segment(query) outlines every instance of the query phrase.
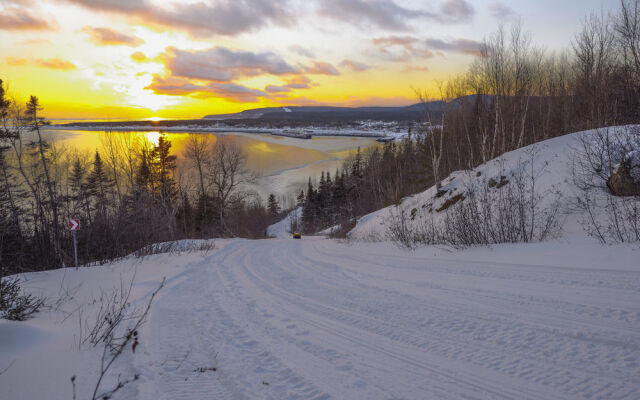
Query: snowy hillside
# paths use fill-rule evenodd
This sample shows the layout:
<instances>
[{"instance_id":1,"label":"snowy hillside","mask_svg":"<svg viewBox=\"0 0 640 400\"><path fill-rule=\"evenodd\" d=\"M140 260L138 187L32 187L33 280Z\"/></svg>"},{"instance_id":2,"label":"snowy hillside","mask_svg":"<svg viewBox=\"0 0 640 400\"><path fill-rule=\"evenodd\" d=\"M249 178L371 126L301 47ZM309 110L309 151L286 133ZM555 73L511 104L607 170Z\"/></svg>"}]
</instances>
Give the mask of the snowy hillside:
<instances>
[{"instance_id":1,"label":"snowy hillside","mask_svg":"<svg viewBox=\"0 0 640 400\"><path fill-rule=\"evenodd\" d=\"M575 157L582 145L581 138L589 140L597 131L587 131L567 135L551 139L507 153L472 170L454 172L443 180L439 192L435 186L423 192L404 199L400 205L387 207L362 217L350 233L352 239L364 241L384 241L390 238L390 226L404 212L409 230L419 230L422 226L442 224L448 213L455 207L468 201L472 192L476 197L483 195L497 197L514 188L519 184L531 187L531 177L535 177L535 192L538 197L538 209L546 212L557 211L558 232L553 237L582 238L586 236L584 230L578 222L584 217L573 208L578 190L574 182ZM623 137L629 134L630 130L639 127L618 127L609 129L611 134Z\"/></svg>"}]
</instances>

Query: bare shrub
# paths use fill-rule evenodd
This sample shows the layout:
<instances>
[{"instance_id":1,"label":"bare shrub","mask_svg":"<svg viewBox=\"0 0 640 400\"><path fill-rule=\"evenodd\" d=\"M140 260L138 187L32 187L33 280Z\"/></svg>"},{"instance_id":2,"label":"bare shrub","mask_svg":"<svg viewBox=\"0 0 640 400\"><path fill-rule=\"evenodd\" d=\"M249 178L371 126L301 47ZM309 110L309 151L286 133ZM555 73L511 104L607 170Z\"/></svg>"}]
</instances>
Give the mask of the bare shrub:
<instances>
[{"instance_id":1,"label":"bare shrub","mask_svg":"<svg viewBox=\"0 0 640 400\"><path fill-rule=\"evenodd\" d=\"M580 136L572 161L572 176L574 183L578 189L575 199L575 207L584 215L580 222L583 228L587 234L598 239L602 244L609 243L636 242L640 241L640 196L614 196L607 186L607 181L616 167L627 162L640 153L640 126L629 126L623 128L613 129L605 128Z\"/></svg>"},{"instance_id":2,"label":"bare shrub","mask_svg":"<svg viewBox=\"0 0 640 400\"><path fill-rule=\"evenodd\" d=\"M426 244L419 240L419 232L414 227L410 225L407 208L400 206L391 210L390 215L386 222L387 229L387 233L390 239L401 247L409 249L415 249L421 244Z\"/></svg>"},{"instance_id":3,"label":"bare shrub","mask_svg":"<svg viewBox=\"0 0 640 400\"><path fill-rule=\"evenodd\" d=\"M460 194L453 197L456 201L446 201L447 207L440 212L431 213L415 222L409 222L415 219L409 216L406 209L400 208L393 212L387 225L387 233L392 240L404 247L412 249L421 245L444 244L459 248L482 245L541 241L558 235L561 230L559 194L549 191L541 192L536 185L537 181L546 172L546 164L539 168L534 165L539 152L535 146L525 152L526 159L520 161L517 168L508 174L501 170L502 181L507 182L499 187L495 185L491 186L485 181L471 180L464 190L464 197Z\"/></svg>"},{"instance_id":4,"label":"bare shrub","mask_svg":"<svg viewBox=\"0 0 640 400\"><path fill-rule=\"evenodd\" d=\"M206 253L215 248L215 243L209 240L205 241L197 240L192 241L188 240L182 241L175 241L151 244L143 247L135 251L133 254L136 258L144 259L144 257L156 254L202 251Z\"/></svg>"},{"instance_id":5,"label":"bare shrub","mask_svg":"<svg viewBox=\"0 0 640 400\"><path fill-rule=\"evenodd\" d=\"M540 192L536 185L540 177L547 172L546 165L537 168L534 164L540 150L534 146L524 152L525 158L520 160L516 169L512 171L506 179L501 179L505 184L490 188L488 184L473 187L467 190L469 201L462 202L459 206L454 207L447 214L445 221L447 240L451 245L460 246L541 241L558 234L560 230L559 215L559 193Z\"/></svg>"},{"instance_id":6,"label":"bare shrub","mask_svg":"<svg viewBox=\"0 0 640 400\"><path fill-rule=\"evenodd\" d=\"M128 384L139 379L139 374L134 374L131 378L123 379L118 375L115 385L109 389L102 389L103 381L109 370L128 348L134 354L140 341L139 329L145 322L154 300L159 291L164 287L165 278L151 294L148 301L144 307L137 307L131 308L128 300L134 278L128 286L121 285L120 289L116 289L109 295L103 298L103 302L96 316L96 324L87 331L91 334L84 339L94 345L102 343L103 347L100 366L100 373L90 400L109 399L118 391ZM71 379L74 399L75 397L75 375Z\"/></svg>"},{"instance_id":7,"label":"bare shrub","mask_svg":"<svg viewBox=\"0 0 640 400\"><path fill-rule=\"evenodd\" d=\"M100 305L93 319L93 323L90 323L88 319L83 319L83 313L80 309L79 316L80 332L79 345L89 344L95 346L108 340L113 334L115 329L128 320L138 317L129 313L128 308L130 306L129 299L133 283L135 279L135 274L129 284L125 284L123 280L120 281L120 287L115 289L108 293L102 292L99 298L93 300Z\"/></svg>"}]
</instances>

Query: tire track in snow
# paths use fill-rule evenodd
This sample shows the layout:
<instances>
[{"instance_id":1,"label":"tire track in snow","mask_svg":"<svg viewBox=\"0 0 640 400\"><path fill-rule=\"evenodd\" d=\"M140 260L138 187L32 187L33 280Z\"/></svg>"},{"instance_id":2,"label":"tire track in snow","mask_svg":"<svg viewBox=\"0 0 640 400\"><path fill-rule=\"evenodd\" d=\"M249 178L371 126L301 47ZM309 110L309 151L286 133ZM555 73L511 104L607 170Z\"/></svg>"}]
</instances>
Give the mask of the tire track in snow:
<instances>
[{"instance_id":1,"label":"tire track in snow","mask_svg":"<svg viewBox=\"0 0 640 400\"><path fill-rule=\"evenodd\" d=\"M156 398L288 399L369 398L513 399L636 398L640 388L635 378L640 374L640 324L637 303L633 303L637 287L636 274L630 273L627 283L622 272L546 268L540 277L535 275L535 266L493 265L464 261L452 263L408 257L374 254L326 240L301 240L235 241L192 268L192 273L160 298L152 316L154 366L157 376ZM579 290L595 288L597 293L621 292L614 300L571 295L571 290ZM194 374L193 369L210 365L213 360L218 371ZM495 290L488 289L499 281Z\"/></svg>"},{"instance_id":2,"label":"tire track in snow","mask_svg":"<svg viewBox=\"0 0 640 400\"><path fill-rule=\"evenodd\" d=\"M530 354L522 354L525 362L516 362L524 365L524 370L519 374L531 381L535 382L543 380L548 383L559 385L558 381L568 381L565 382L563 391L573 393L583 391L595 393L600 390L597 383L592 382L598 380L598 375L597 370L585 371L587 376L592 375L591 379L587 381L586 386L581 387L568 385L571 383L576 383L585 380L579 377L583 374L576 374L569 370L556 370L556 376L549 372L549 367L553 367L553 363L546 361L541 357L537 359ZM525 327L527 331L527 335L523 340L529 341L542 333L533 331L529 328ZM624 382L624 377L616 379L613 377L608 377L629 388L629 381ZM458 347L465 347L471 343L457 342ZM599 386L604 387L611 386L605 382ZM304 267L304 263L299 263L299 267ZM476 352L481 353L480 349L475 349ZM504 354L504 346L500 349ZM503 360L503 364L510 364ZM614 394L615 390L609 392ZM554 372L554 367L550 369ZM633 385L630 390L634 390ZM515 352L516 348L511 350ZM537 360L538 366L535 365ZM509 321L501 321L504 323ZM569 364L566 368L570 368ZM565 377L569 374L569 378ZM493 363L497 362L494 359ZM455 332L448 332L452 334ZM559 336L554 334L553 336Z\"/></svg>"}]
</instances>

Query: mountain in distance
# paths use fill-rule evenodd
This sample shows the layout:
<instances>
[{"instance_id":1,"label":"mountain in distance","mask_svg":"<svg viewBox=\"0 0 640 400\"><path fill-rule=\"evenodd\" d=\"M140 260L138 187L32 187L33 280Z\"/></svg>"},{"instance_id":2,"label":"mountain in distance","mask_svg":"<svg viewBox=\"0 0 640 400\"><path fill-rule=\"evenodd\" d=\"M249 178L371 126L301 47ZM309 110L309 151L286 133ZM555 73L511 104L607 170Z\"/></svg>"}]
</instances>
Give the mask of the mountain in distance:
<instances>
[{"instance_id":1,"label":"mountain in distance","mask_svg":"<svg viewBox=\"0 0 640 400\"><path fill-rule=\"evenodd\" d=\"M446 102L438 100L425 103L417 103L409 106L391 107L377 106L355 107L313 106L292 106L270 107L251 109L236 113L218 114L213 114L203 117L204 120L238 120L291 121L344 121L367 120L396 121L408 121L422 119L428 110L432 118L439 118ZM477 95L468 95L450 101L449 104L475 101ZM491 96L484 96L491 102Z\"/></svg>"},{"instance_id":2,"label":"mountain in distance","mask_svg":"<svg viewBox=\"0 0 640 400\"><path fill-rule=\"evenodd\" d=\"M365 120L369 119L382 120L411 120L419 118L425 111L425 107L431 112L439 115L442 109L444 103L440 101L435 101L425 104L420 103L412 105L400 107L359 107L355 108L349 107L314 106L297 106L271 107L251 109L236 113L207 115L202 119L209 120L255 119L266 120Z\"/></svg>"}]
</instances>

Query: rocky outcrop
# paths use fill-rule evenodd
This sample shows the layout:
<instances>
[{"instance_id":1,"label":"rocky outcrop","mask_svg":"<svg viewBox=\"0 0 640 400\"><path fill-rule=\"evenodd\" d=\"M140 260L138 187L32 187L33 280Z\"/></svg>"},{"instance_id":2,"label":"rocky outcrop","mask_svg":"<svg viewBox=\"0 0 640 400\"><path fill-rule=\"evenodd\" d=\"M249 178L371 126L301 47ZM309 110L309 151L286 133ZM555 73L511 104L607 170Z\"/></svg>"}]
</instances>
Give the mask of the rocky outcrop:
<instances>
[{"instance_id":1,"label":"rocky outcrop","mask_svg":"<svg viewBox=\"0 0 640 400\"><path fill-rule=\"evenodd\" d=\"M629 159L622 163L616 166L607 181L607 185L613 195L620 196L640 196L640 179L637 179L636 174L632 173L632 166Z\"/></svg>"}]
</instances>

